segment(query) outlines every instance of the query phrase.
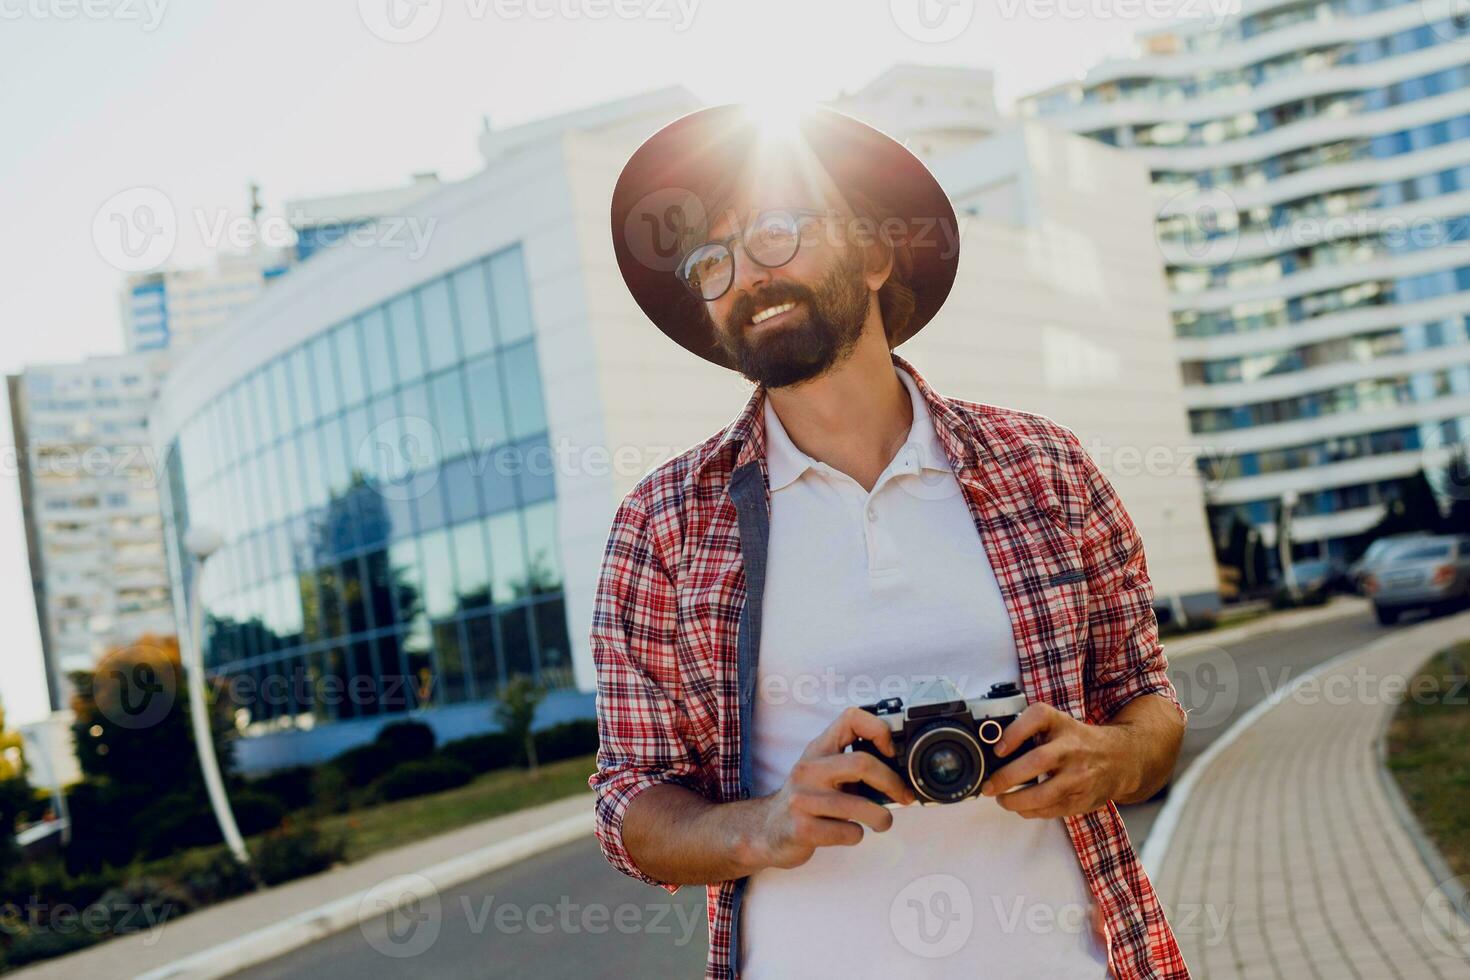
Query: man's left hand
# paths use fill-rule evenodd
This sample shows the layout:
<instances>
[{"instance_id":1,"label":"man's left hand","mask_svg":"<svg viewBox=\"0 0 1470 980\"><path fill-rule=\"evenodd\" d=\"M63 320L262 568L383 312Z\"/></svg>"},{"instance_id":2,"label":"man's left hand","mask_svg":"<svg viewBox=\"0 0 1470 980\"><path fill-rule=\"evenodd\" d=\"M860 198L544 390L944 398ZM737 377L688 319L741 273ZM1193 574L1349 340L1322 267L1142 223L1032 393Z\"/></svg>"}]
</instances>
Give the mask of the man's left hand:
<instances>
[{"instance_id":1,"label":"man's left hand","mask_svg":"<svg viewBox=\"0 0 1470 980\"><path fill-rule=\"evenodd\" d=\"M1002 758L1034 736L1042 743L997 770L983 785L983 794L995 797L1003 808L1027 818L1050 819L1087 813L1129 793L1139 767L1132 736L1123 726L1087 724L1045 703L1032 703L1005 730L995 749ZM1045 774L1045 781L1004 796L1005 791Z\"/></svg>"}]
</instances>

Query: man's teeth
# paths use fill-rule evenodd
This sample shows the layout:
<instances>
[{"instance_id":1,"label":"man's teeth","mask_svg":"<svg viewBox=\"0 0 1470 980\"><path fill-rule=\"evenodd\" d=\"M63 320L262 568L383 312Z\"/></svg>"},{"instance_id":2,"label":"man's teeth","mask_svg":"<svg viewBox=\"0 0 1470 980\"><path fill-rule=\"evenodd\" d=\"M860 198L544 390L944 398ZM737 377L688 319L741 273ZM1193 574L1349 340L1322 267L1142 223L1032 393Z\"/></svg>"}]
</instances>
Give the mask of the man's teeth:
<instances>
[{"instance_id":1,"label":"man's teeth","mask_svg":"<svg viewBox=\"0 0 1470 980\"><path fill-rule=\"evenodd\" d=\"M785 303L763 309L753 316L751 320L752 325L757 325L772 317L793 309L796 305L794 301Z\"/></svg>"}]
</instances>

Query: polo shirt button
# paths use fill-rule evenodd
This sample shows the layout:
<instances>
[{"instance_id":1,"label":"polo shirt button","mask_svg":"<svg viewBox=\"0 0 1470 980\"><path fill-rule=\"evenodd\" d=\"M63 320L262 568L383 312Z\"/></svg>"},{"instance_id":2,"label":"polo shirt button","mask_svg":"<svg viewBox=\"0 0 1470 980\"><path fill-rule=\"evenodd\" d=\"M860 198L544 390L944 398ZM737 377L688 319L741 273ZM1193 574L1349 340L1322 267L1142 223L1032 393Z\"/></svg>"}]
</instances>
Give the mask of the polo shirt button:
<instances>
[{"instance_id":1,"label":"polo shirt button","mask_svg":"<svg viewBox=\"0 0 1470 980\"><path fill-rule=\"evenodd\" d=\"M869 508L867 512L868 520L871 522L876 522L877 518L877 514L875 509Z\"/></svg>"}]
</instances>

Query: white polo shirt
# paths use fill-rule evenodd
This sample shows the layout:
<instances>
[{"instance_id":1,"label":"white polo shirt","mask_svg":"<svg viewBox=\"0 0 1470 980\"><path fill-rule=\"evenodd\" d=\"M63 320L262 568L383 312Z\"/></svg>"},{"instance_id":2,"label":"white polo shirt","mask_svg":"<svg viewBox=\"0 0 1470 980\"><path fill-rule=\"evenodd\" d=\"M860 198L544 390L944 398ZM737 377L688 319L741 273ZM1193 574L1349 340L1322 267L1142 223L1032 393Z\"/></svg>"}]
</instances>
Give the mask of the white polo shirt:
<instances>
[{"instance_id":1,"label":"white polo shirt","mask_svg":"<svg viewBox=\"0 0 1470 980\"><path fill-rule=\"evenodd\" d=\"M894 696L909 700L912 687L935 677L946 677L967 698L983 695L993 683L1020 680L1010 619L982 544L920 392L906 372L895 368L913 404L913 425L905 442L868 494L853 478L806 455L791 441L767 398L764 411L772 515L751 748L756 794L776 792L805 748L844 708ZM1106 948L1091 928L1091 896L1062 821L1021 819L985 797L948 805L895 808L893 829L881 834L868 831L858 846L819 848L807 865L759 872L749 882L739 927L743 978L872 976L1100 978L1106 976Z\"/></svg>"}]
</instances>

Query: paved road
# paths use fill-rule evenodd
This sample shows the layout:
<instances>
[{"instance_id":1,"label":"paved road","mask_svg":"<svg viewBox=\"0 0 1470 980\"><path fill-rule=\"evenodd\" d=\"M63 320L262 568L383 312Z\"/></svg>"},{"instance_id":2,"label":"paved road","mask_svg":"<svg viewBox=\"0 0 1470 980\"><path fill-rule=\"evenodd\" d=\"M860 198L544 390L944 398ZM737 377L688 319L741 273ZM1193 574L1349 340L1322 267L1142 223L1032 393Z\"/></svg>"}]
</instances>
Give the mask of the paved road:
<instances>
[{"instance_id":1,"label":"paved road","mask_svg":"<svg viewBox=\"0 0 1470 980\"><path fill-rule=\"evenodd\" d=\"M693 977L701 972L706 944L703 889L686 888L671 897L618 875L604 863L593 841L572 844L441 895L439 910L421 909L375 920L360 930L350 930L236 976L250 980L310 978L314 980L372 980L420 973L436 977L584 979L593 976ZM1231 644L1227 650L1206 650L1183 657L1170 668L1178 689L1192 713L1179 771L1263 695L1310 667L1381 636L1384 632L1366 612L1326 623L1267 634ZM1161 799L1123 811L1130 835L1140 847L1162 803ZM425 944L434 923L439 924L432 943Z\"/></svg>"}]
</instances>

